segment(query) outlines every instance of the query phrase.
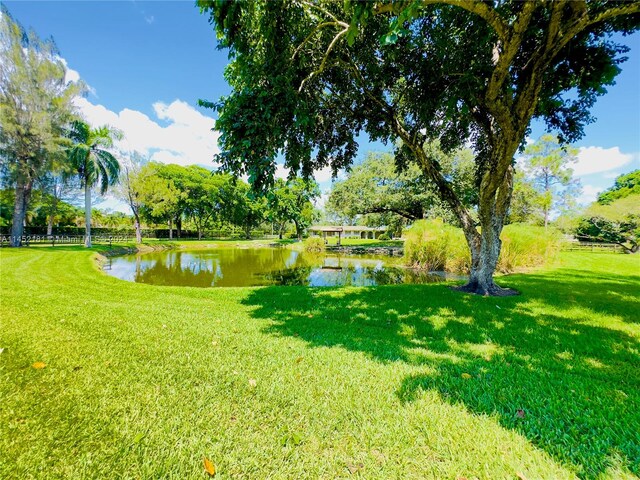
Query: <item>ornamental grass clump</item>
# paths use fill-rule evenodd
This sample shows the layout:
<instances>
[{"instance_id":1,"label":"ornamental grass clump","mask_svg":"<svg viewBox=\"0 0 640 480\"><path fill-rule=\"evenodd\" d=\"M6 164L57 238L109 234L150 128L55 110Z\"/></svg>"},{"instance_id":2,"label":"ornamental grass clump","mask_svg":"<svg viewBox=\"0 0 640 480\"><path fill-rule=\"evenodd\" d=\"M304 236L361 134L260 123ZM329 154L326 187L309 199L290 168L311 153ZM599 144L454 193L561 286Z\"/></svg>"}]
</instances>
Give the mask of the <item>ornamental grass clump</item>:
<instances>
[{"instance_id":1,"label":"ornamental grass clump","mask_svg":"<svg viewBox=\"0 0 640 480\"><path fill-rule=\"evenodd\" d=\"M405 239L405 260L408 265L414 268L419 268L434 271L447 270L447 261L459 252L456 246L458 242L457 235L462 235L461 230L446 224L440 219L422 220L415 222L411 228L406 232ZM451 250L455 250L455 254Z\"/></svg>"},{"instance_id":2,"label":"ornamental grass clump","mask_svg":"<svg viewBox=\"0 0 640 480\"><path fill-rule=\"evenodd\" d=\"M529 225L525 224L512 224L504 227L501 237L502 245L497 267L497 272L508 273L519 269L536 267L546 265L554 261L560 251L563 242L561 233L556 228Z\"/></svg>"},{"instance_id":3,"label":"ornamental grass clump","mask_svg":"<svg viewBox=\"0 0 640 480\"><path fill-rule=\"evenodd\" d=\"M471 262L469 249L461 229L445 224L441 219L417 221L405 234L405 263L410 267L436 271L442 270L450 272L465 273L470 272ZM559 230L523 224L514 224L505 226L501 235L502 243L501 252L496 270L502 273L509 273L519 269L542 266L552 262L560 251L562 240Z\"/></svg>"},{"instance_id":4,"label":"ornamental grass clump","mask_svg":"<svg viewBox=\"0 0 640 480\"><path fill-rule=\"evenodd\" d=\"M320 237L316 237L312 236L305 239L304 244L304 251L314 253L321 253L325 251L325 241Z\"/></svg>"}]
</instances>

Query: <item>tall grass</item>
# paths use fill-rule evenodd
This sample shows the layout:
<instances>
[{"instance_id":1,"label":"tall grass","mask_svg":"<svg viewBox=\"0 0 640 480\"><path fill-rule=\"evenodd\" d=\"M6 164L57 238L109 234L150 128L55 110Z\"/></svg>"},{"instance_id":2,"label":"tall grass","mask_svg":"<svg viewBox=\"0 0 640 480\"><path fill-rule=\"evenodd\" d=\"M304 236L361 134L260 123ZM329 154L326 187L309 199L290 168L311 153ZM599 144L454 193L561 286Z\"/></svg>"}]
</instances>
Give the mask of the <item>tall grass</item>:
<instances>
[{"instance_id":1,"label":"tall grass","mask_svg":"<svg viewBox=\"0 0 640 480\"><path fill-rule=\"evenodd\" d=\"M462 273L468 273L471 265L470 253L461 229L445 224L439 219L418 221L405 233L405 263L412 267L438 271L439 270ZM513 224L505 227L502 233L502 248L497 267L498 271L504 273L512 272L518 269L541 266L550 262L557 256L561 246L561 235L556 229L520 224Z\"/></svg>"},{"instance_id":2,"label":"tall grass","mask_svg":"<svg viewBox=\"0 0 640 480\"><path fill-rule=\"evenodd\" d=\"M464 271L466 265L470 265L469 253L461 230L446 224L440 219L422 220L415 222L405 235L405 248L404 253L406 262L409 266L436 271L444 270L451 271Z\"/></svg>"},{"instance_id":3,"label":"tall grass","mask_svg":"<svg viewBox=\"0 0 640 480\"><path fill-rule=\"evenodd\" d=\"M502 245L497 270L503 273L508 273L518 269L536 267L545 265L555 260L562 246L562 236L560 231L555 228L529 225L525 224L512 224L504 227L501 237Z\"/></svg>"},{"instance_id":4,"label":"tall grass","mask_svg":"<svg viewBox=\"0 0 640 480\"><path fill-rule=\"evenodd\" d=\"M304 240L304 251L314 253L320 253L325 251L325 243L323 238L315 236L311 236Z\"/></svg>"}]
</instances>

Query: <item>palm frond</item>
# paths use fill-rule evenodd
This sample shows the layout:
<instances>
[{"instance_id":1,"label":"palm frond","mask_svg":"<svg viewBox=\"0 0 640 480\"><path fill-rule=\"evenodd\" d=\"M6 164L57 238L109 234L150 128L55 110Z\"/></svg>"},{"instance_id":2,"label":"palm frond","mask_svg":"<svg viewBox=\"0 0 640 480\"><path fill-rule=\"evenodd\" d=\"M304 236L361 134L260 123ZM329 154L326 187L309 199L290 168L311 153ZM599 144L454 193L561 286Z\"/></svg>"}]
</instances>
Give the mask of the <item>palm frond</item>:
<instances>
[{"instance_id":1,"label":"palm frond","mask_svg":"<svg viewBox=\"0 0 640 480\"><path fill-rule=\"evenodd\" d=\"M68 134L69 138L76 144L87 144L90 137L90 128L88 124L80 120L72 121Z\"/></svg>"},{"instance_id":2,"label":"palm frond","mask_svg":"<svg viewBox=\"0 0 640 480\"><path fill-rule=\"evenodd\" d=\"M114 185L118 181L120 173L120 164L113 154L104 150L94 150L93 153L95 157L96 164L100 166L101 183L102 187L101 187L103 195L105 193L109 185Z\"/></svg>"},{"instance_id":3,"label":"palm frond","mask_svg":"<svg viewBox=\"0 0 640 480\"><path fill-rule=\"evenodd\" d=\"M96 164L98 168L99 174L100 190L100 194L103 195L107 192L109 184L109 177L107 172L103 163L98 161Z\"/></svg>"}]
</instances>

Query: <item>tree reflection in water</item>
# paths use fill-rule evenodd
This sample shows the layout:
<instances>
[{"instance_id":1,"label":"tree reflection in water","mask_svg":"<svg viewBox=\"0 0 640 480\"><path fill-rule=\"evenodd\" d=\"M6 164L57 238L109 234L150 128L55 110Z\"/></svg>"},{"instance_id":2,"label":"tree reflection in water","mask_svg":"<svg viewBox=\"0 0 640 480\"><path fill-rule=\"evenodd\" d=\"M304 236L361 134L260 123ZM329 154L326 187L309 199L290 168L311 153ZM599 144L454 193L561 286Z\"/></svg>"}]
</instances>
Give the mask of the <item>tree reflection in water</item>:
<instances>
[{"instance_id":1,"label":"tree reflection in water","mask_svg":"<svg viewBox=\"0 0 640 480\"><path fill-rule=\"evenodd\" d=\"M447 279L444 275L417 271L401 267L396 258L375 256L352 256L312 255L284 248L222 248L213 250L179 251L167 251L111 258L108 273L119 278L140 283L164 285L206 287L219 286L229 287L271 285L336 286L366 286L411 283L431 283Z\"/></svg>"}]
</instances>

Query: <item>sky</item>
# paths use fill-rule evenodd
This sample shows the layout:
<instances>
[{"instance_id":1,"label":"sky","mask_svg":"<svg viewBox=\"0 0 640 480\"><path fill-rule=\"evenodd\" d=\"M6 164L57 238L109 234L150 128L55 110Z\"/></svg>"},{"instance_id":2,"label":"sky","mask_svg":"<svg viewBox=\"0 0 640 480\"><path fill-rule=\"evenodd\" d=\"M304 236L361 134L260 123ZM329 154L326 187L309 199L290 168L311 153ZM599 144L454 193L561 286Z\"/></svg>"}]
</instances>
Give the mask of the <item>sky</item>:
<instances>
[{"instance_id":1,"label":"sky","mask_svg":"<svg viewBox=\"0 0 640 480\"><path fill-rule=\"evenodd\" d=\"M213 155L219 151L213 111L196 106L198 99L216 100L231 92L223 74L228 60L226 51L218 50L215 33L206 16L200 14L194 1L67 1L3 1L15 19L25 27L34 29L40 37L53 37L69 69L69 79L81 78L90 88L89 94L77 102L79 110L93 126L108 124L123 131L125 137L119 146L122 150L136 150L160 162L213 166ZM631 49L614 86L598 100L592 112L598 121L586 127L584 137L573 145L579 148L578 161L574 166L575 176L581 179L583 190L579 202L586 203L594 200L599 192L611 186L616 176L640 168L640 33L622 39ZM365 137L360 143L359 160L369 151L391 150L379 143L369 143ZM331 173L326 169L315 174L325 196L331 184ZM98 208L123 209L123 204L108 198ZM544 134L544 127L536 122L532 127L532 139ZM282 167L277 170L282 177L288 173Z\"/></svg>"}]
</instances>

